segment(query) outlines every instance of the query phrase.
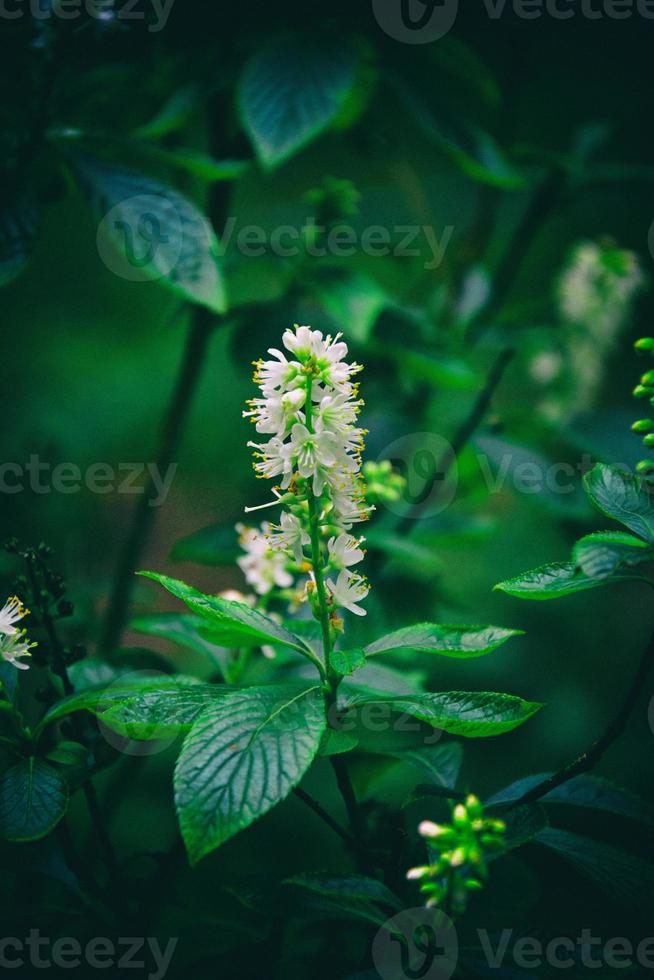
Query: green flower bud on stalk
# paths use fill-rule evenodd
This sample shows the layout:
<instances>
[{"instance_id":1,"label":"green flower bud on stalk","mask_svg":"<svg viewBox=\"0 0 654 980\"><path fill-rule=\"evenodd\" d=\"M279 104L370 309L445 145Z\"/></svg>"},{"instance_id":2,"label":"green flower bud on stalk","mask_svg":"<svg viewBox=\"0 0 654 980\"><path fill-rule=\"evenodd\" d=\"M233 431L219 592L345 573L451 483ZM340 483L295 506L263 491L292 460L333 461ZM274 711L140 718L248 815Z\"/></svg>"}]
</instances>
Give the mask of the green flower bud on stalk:
<instances>
[{"instance_id":1,"label":"green flower bud on stalk","mask_svg":"<svg viewBox=\"0 0 654 980\"><path fill-rule=\"evenodd\" d=\"M654 351L654 338L646 337L645 338L641 338L634 343L634 347L636 351L646 352L649 351Z\"/></svg>"},{"instance_id":2,"label":"green flower bud on stalk","mask_svg":"<svg viewBox=\"0 0 654 980\"><path fill-rule=\"evenodd\" d=\"M646 476L650 474L654 471L654 461L648 460L642 460L637 463L636 467L636 471L638 475L642 476Z\"/></svg>"},{"instance_id":3,"label":"green flower bud on stalk","mask_svg":"<svg viewBox=\"0 0 654 980\"><path fill-rule=\"evenodd\" d=\"M654 421L650 419L640 419L633 423L631 427L632 431L636 433L646 433L651 431L654 427Z\"/></svg>"},{"instance_id":4,"label":"green flower bud on stalk","mask_svg":"<svg viewBox=\"0 0 654 980\"><path fill-rule=\"evenodd\" d=\"M643 384L639 384L634 388L632 393L634 397L638 398L651 397L654 395L654 391L649 387L644 386Z\"/></svg>"},{"instance_id":5,"label":"green flower bud on stalk","mask_svg":"<svg viewBox=\"0 0 654 980\"><path fill-rule=\"evenodd\" d=\"M644 437L643 442L646 447L650 448L654 447L654 433L650 433Z\"/></svg>"},{"instance_id":6,"label":"green flower bud on stalk","mask_svg":"<svg viewBox=\"0 0 654 980\"><path fill-rule=\"evenodd\" d=\"M641 384L648 386L654 385L654 370L650 370L642 375L641 380Z\"/></svg>"}]
</instances>

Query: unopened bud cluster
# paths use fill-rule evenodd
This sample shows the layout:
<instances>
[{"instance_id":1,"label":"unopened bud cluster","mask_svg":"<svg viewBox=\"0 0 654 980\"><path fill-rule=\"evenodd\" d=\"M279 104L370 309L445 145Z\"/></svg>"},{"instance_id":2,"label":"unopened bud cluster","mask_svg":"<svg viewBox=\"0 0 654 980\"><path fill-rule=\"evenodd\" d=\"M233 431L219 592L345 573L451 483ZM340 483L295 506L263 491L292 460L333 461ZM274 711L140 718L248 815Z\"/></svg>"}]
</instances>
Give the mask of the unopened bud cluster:
<instances>
[{"instance_id":1,"label":"unopened bud cluster","mask_svg":"<svg viewBox=\"0 0 654 980\"><path fill-rule=\"evenodd\" d=\"M647 399L654 410L654 370L650 369L642 374L639 384L633 390L634 397L640 399ZM654 418L645 417L635 421L631 427L633 432L642 436L643 445L649 449L654 448ZM639 461L636 466L636 472L642 477L650 477L654 475L654 460L645 458ZM645 354L654 354L654 338L644 337L635 342L634 346L637 352Z\"/></svg>"},{"instance_id":2,"label":"unopened bud cluster","mask_svg":"<svg viewBox=\"0 0 654 980\"><path fill-rule=\"evenodd\" d=\"M427 840L431 860L429 864L410 869L407 873L407 879L421 881L420 891L427 897L426 907L446 905L453 914L461 914L465 911L469 893L481 889L488 875L488 858L502 850L504 843L505 825L503 821L493 818L484 817L482 805L476 796L471 795L453 808L451 824L439 824L429 821L423 821L418 828L419 833Z\"/></svg>"}]
</instances>

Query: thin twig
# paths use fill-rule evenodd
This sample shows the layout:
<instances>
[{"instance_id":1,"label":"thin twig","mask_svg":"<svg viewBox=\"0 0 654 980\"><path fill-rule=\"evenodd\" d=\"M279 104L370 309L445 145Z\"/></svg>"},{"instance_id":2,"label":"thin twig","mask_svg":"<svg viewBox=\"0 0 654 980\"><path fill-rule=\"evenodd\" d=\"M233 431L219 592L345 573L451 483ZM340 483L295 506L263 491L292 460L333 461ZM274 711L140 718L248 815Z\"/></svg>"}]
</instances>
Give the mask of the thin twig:
<instances>
[{"instance_id":1,"label":"thin twig","mask_svg":"<svg viewBox=\"0 0 654 980\"><path fill-rule=\"evenodd\" d=\"M150 469L147 483L136 506L130 530L117 566L113 589L99 647L104 651L111 651L119 642L126 618L134 583L134 574L137 570L141 556L156 514L154 503L160 490L151 473L165 474L173 462L200 374L210 336L214 325L215 315L203 307L195 307L192 314L192 320L178 377L166 413L155 467Z\"/></svg>"},{"instance_id":2,"label":"thin twig","mask_svg":"<svg viewBox=\"0 0 654 980\"><path fill-rule=\"evenodd\" d=\"M304 803L328 826L346 843L350 846L355 844L354 838L322 807L320 803L299 787L296 787L293 792Z\"/></svg>"},{"instance_id":3,"label":"thin twig","mask_svg":"<svg viewBox=\"0 0 654 980\"><path fill-rule=\"evenodd\" d=\"M546 795L554 789L581 773L593 769L613 742L622 734L646 681L654 660L654 632L643 653L636 673L620 709L601 736L578 758L558 772L544 780L527 792L518 800L513 803L512 807L534 802Z\"/></svg>"},{"instance_id":4,"label":"thin twig","mask_svg":"<svg viewBox=\"0 0 654 980\"><path fill-rule=\"evenodd\" d=\"M350 779L346 761L340 756L332 756L330 760L336 777L337 784L345 805L352 833L357 862L361 871L366 874L374 874L374 863L365 844L364 835L364 824L361 813Z\"/></svg>"}]
</instances>

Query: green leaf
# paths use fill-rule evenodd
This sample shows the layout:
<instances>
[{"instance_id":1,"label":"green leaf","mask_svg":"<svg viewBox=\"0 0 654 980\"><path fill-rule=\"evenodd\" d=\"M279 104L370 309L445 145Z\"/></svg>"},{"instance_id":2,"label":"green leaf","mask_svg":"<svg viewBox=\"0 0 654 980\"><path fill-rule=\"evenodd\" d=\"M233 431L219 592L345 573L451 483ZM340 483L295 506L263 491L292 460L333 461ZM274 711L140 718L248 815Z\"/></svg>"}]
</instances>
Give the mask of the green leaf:
<instances>
[{"instance_id":1,"label":"green leaf","mask_svg":"<svg viewBox=\"0 0 654 980\"><path fill-rule=\"evenodd\" d=\"M389 919L389 912L398 912L403 908L399 898L383 884L375 879L355 875L347 876L332 876L321 874L301 874L285 880L284 884L303 890L302 908L322 917L354 919L359 919L377 926L382 925Z\"/></svg>"},{"instance_id":2,"label":"green leaf","mask_svg":"<svg viewBox=\"0 0 654 980\"><path fill-rule=\"evenodd\" d=\"M650 911L654 902L654 865L638 856L632 855L608 844L564 830L548 827L534 837L535 842L556 852L572 864L579 872L592 881L613 898L618 898L626 905L643 911L643 905Z\"/></svg>"},{"instance_id":3,"label":"green leaf","mask_svg":"<svg viewBox=\"0 0 654 980\"><path fill-rule=\"evenodd\" d=\"M515 635L521 635L523 631L494 627L445 626L431 623L421 623L395 631L365 647L365 655L369 657L399 649L410 650L418 652L432 652L455 658L475 658L491 652Z\"/></svg>"},{"instance_id":4,"label":"green leaf","mask_svg":"<svg viewBox=\"0 0 654 980\"><path fill-rule=\"evenodd\" d=\"M134 740L149 740L165 738L178 733L190 731L194 722L205 710L234 688L211 684L199 684L176 689L150 690L110 705L106 710L100 710L102 723L119 734Z\"/></svg>"},{"instance_id":5,"label":"green leaf","mask_svg":"<svg viewBox=\"0 0 654 980\"><path fill-rule=\"evenodd\" d=\"M346 753L356 748L359 741L356 732L337 729L327 728L324 734L318 753L321 757L327 757Z\"/></svg>"},{"instance_id":6,"label":"green leaf","mask_svg":"<svg viewBox=\"0 0 654 980\"><path fill-rule=\"evenodd\" d=\"M48 753L45 757L47 761L56 763L63 766L72 767L82 767L86 765L89 760L90 753L84 745L76 741L64 740L56 744Z\"/></svg>"},{"instance_id":7,"label":"green leaf","mask_svg":"<svg viewBox=\"0 0 654 980\"><path fill-rule=\"evenodd\" d=\"M614 574L620 566L632 566L651 559L653 550L642 540L624 532L598 532L583 537L576 542L573 548L573 558L576 566L589 578L605 579Z\"/></svg>"},{"instance_id":8,"label":"green leaf","mask_svg":"<svg viewBox=\"0 0 654 980\"><path fill-rule=\"evenodd\" d=\"M392 80L405 105L424 135L455 163L461 171L472 180L507 189L518 189L525 186L526 179L510 162L491 134L462 116L449 111L444 104L434 109L415 85L395 76Z\"/></svg>"},{"instance_id":9,"label":"green leaf","mask_svg":"<svg viewBox=\"0 0 654 980\"><path fill-rule=\"evenodd\" d=\"M7 284L19 275L30 258L38 231L38 214L36 200L31 191L24 190L14 194L0 205L0 286Z\"/></svg>"},{"instance_id":10,"label":"green leaf","mask_svg":"<svg viewBox=\"0 0 654 980\"><path fill-rule=\"evenodd\" d=\"M411 748L394 754L398 760L409 763L415 767L434 784L447 789L455 789L463 758L463 748L460 742L450 741L443 744L418 748Z\"/></svg>"},{"instance_id":11,"label":"green leaf","mask_svg":"<svg viewBox=\"0 0 654 980\"><path fill-rule=\"evenodd\" d=\"M207 637L225 646L258 645L263 644L282 644L292 647L315 661L317 657L304 641L290 632L270 618L244 604L204 594L183 582L157 573L143 571L139 574L161 584L166 590L186 604L191 610L205 619L209 627Z\"/></svg>"},{"instance_id":12,"label":"green leaf","mask_svg":"<svg viewBox=\"0 0 654 980\"><path fill-rule=\"evenodd\" d=\"M172 550L171 557L174 561L189 561L204 565L214 566L233 565L239 554L236 531L233 524L220 524L207 527L177 541Z\"/></svg>"},{"instance_id":13,"label":"green leaf","mask_svg":"<svg viewBox=\"0 0 654 980\"><path fill-rule=\"evenodd\" d=\"M366 659L364 651L359 648L347 650L333 650L330 655L330 664L333 670L340 676L348 676L366 665Z\"/></svg>"},{"instance_id":14,"label":"green leaf","mask_svg":"<svg viewBox=\"0 0 654 980\"><path fill-rule=\"evenodd\" d=\"M209 222L193 204L173 189L147 176L119 168L92 157L79 155L74 158L75 169L99 227L98 243L104 262L118 275L132 281L157 280L183 298L207 307L217 313L224 313L227 307L223 277L218 264L218 243Z\"/></svg>"},{"instance_id":15,"label":"green leaf","mask_svg":"<svg viewBox=\"0 0 654 980\"><path fill-rule=\"evenodd\" d=\"M305 34L283 33L270 40L247 61L238 86L238 103L242 121L262 165L271 169L291 156L326 129L338 114L353 86L356 74L357 59L353 46L343 37L321 40L308 38Z\"/></svg>"},{"instance_id":16,"label":"green leaf","mask_svg":"<svg viewBox=\"0 0 654 980\"><path fill-rule=\"evenodd\" d=\"M8 840L18 842L31 841L44 837L53 829L66 813L69 796L68 785L60 773L41 759L30 757L7 771L0 780L0 836Z\"/></svg>"},{"instance_id":17,"label":"green leaf","mask_svg":"<svg viewBox=\"0 0 654 980\"><path fill-rule=\"evenodd\" d=\"M159 674L151 676L128 674L125 678L119 677L112 681L88 688L64 698L52 706L40 721L36 729L37 734L42 732L46 726L75 712L84 710L99 715L109 709L115 701L125 700L138 695L146 690L171 691L200 683L195 678L177 675L166 678Z\"/></svg>"},{"instance_id":18,"label":"green leaf","mask_svg":"<svg viewBox=\"0 0 654 980\"><path fill-rule=\"evenodd\" d=\"M539 803L546 804L568 805L588 809L592 809L624 817L654 826L654 809L645 800L605 779L589 774L580 774L555 788L541 798ZM486 806L497 806L512 803L519 799L526 793L549 777L552 773L541 773L522 778L499 791L486 801Z\"/></svg>"},{"instance_id":19,"label":"green leaf","mask_svg":"<svg viewBox=\"0 0 654 980\"><path fill-rule=\"evenodd\" d=\"M591 501L602 514L619 522L648 542L654 543L654 491L648 483L636 477L622 467L615 465L596 464L591 471L584 476L584 486Z\"/></svg>"},{"instance_id":20,"label":"green leaf","mask_svg":"<svg viewBox=\"0 0 654 980\"><path fill-rule=\"evenodd\" d=\"M137 617L130 622L129 626L130 630L165 639L206 656L213 662L222 667L219 646L207 638L206 621L202 617L189 613L155 613Z\"/></svg>"},{"instance_id":21,"label":"green leaf","mask_svg":"<svg viewBox=\"0 0 654 980\"><path fill-rule=\"evenodd\" d=\"M324 271L320 280L315 284L314 291L325 312L331 317L336 326L348 323L348 336L352 342L364 344L369 339L377 319L390 302L388 294L374 279L361 273L351 273L341 269L330 271Z\"/></svg>"},{"instance_id":22,"label":"green leaf","mask_svg":"<svg viewBox=\"0 0 654 980\"><path fill-rule=\"evenodd\" d=\"M504 852L514 849L532 840L548 826L547 814L541 805L533 803L519 806L499 815L506 825L506 831L504 839Z\"/></svg>"},{"instance_id":23,"label":"green leaf","mask_svg":"<svg viewBox=\"0 0 654 980\"><path fill-rule=\"evenodd\" d=\"M158 146L138 144L135 149L174 168L179 169L199 179L208 182L229 181L238 180L252 165L251 161L234 159L218 160L209 155L187 147L163 148Z\"/></svg>"},{"instance_id":24,"label":"green leaf","mask_svg":"<svg viewBox=\"0 0 654 980\"><path fill-rule=\"evenodd\" d=\"M0 663L0 688L7 699L13 704L16 699L18 691L18 676L19 672L14 666L3 660Z\"/></svg>"},{"instance_id":25,"label":"green leaf","mask_svg":"<svg viewBox=\"0 0 654 980\"><path fill-rule=\"evenodd\" d=\"M150 121L137 128L133 134L136 138L145 139L157 139L170 134L182 128L200 104L201 94L197 85L191 83L183 86L175 91Z\"/></svg>"},{"instance_id":26,"label":"green leaf","mask_svg":"<svg viewBox=\"0 0 654 980\"><path fill-rule=\"evenodd\" d=\"M522 724L544 706L540 703L528 702L512 695L488 692L444 692L397 696L374 697L366 694L350 695L343 706L348 710L358 709L365 705L386 705L390 712L407 714L443 731L471 738L498 735L512 730Z\"/></svg>"},{"instance_id":27,"label":"green leaf","mask_svg":"<svg viewBox=\"0 0 654 980\"><path fill-rule=\"evenodd\" d=\"M308 769L318 750L326 726L324 700L319 687L299 689L290 685L274 685L227 693L201 715L185 739L175 770L175 799L181 829L191 863L195 864L205 855L246 827L284 799Z\"/></svg>"},{"instance_id":28,"label":"green leaf","mask_svg":"<svg viewBox=\"0 0 654 980\"><path fill-rule=\"evenodd\" d=\"M493 588L515 597L538 600L554 599L605 585L605 579L590 578L577 568L573 562L566 563L550 563L497 584ZM609 581L613 582L639 579L640 575L621 573L612 576Z\"/></svg>"}]
</instances>

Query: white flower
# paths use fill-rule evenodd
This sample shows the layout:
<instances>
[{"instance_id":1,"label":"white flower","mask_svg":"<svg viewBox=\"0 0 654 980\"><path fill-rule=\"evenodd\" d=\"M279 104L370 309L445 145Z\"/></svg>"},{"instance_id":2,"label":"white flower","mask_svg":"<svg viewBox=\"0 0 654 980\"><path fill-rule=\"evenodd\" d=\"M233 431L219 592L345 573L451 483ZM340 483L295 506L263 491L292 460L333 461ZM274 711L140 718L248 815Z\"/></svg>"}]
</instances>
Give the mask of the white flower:
<instances>
[{"instance_id":1,"label":"white flower","mask_svg":"<svg viewBox=\"0 0 654 980\"><path fill-rule=\"evenodd\" d=\"M281 485L284 489L289 486L292 476L291 445L282 441L279 437L274 437L265 444L259 444L252 442L248 442L248 446L258 450L255 454L257 461L253 464L258 476L272 479L278 476L283 476Z\"/></svg>"},{"instance_id":2,"label":"white flower","mask_svg":"<svg viewBox=\"0 0 654 980\"><path fill-rule=\"evenodd\" d=\"M337 568L341 570L358 563L364 559L365 555L364 551L359 547L364 539L360 538L358 539L343 531L338 537L332 537L328 542L328 551L331 563Z\"/></svg>"},{"instance_id":3,"label":"white flower","mask_svg":"<svg viewBox=\"0 0 654 980\"><path fill-rule=\"evenodd\" d=\"M274 586L282 588L290 587L293 583L293 577L286 569L287 558L283 553L272 550L267 539L269 531L269 524L263 523L260 530L237 523L236 528L240 535L239 542L246 554L237 559L237 563L243 572L248 583L258 594L263 595L270 591Z\"/></svg>"},{"instance_id":4,"label":"white flower","mask_svg":"<svg viewBox=\"0 0 654 980\"><path fill-rule=\"evenodd\" d=\"M313 358L317 375L320 381L335 388L348 382L351 376L361 370L361 366L355 363L349 364L343 361L348 351L347 345L340 340L340 333L333 339L329 334L324 340L321 332L301 325L294 330L286 330L282 338L284 346L298 357L298 360L304 364Z\"/></svg>"},{"instance_id":5,"label":"white flower","mask_svg":"<svg viewBox=\"0 0 654 980\"><path fill-rule=\"evenodd\" d=\"M348 433L355 425L359 412L360 406L364 403L360 400L352 400L351 394L344 392L340 392L333 394L322 395L318 408L318 414L322 427L337 434Z\"/></svg>"},{"instance_id":6,"label":"white flower","mask_svg":"<svg viewBox=\"0 0 654 980\"><path fill-rule=\"evenodd\" d=\"M14 625L30 613L25 607L17 596L10 596L0 611L0 633L10 637L21 631Z\"/></svg>"},{"instance_id":7,"label":"white flower","mask_svg":"<svg viewBox=\"0 0 654 980\"><path fill-rule=\"evenodd\" d=\"M272 348L267 352L278 360L262 361L255 362L254 382L261 387L263 394L267 396L282 388L288 390L298 386L302 383L301 366L298 362L289 362L283 353L276 349Z\"/></svg>"},{"instance_id":8,"label":"white flower","mask_svg":"<svg viewBox=\"0 0 654 980\"><path fill-rule=\"evenodd\" d=\"M270 546L273 550L290 551L298 565L303 562L303 546L310 544L310 537L298 517L293 514L283 511L281 515L279 526L273 525L268 538Z\"/></svg>"},{"instance_id":9,"label":"white flower","mask_svg":"<svg viewBox=\"0 0 654 980\"><path fill-rule=\"evenodd\" d=\"M0 640L0 657L18 669L24 670L29 669L29 664L20 662L18 658L31 656L30 650L37 645L24 639L25 631L15 631L11 634L5 634Z\"/></svg>"},{"instance_id":10,"label":"white flower","mask_svg":"<svg viewBox=\"0 0 654 980\"><path fill-rule=\"evenodd\" d=\"M353 524L367 520L375 507L366 504L361 488L353 481L350 474L343 474L339 473L330 478L330 492L333 508L333 512L330 516L331 521L345 530L350 530Z\"/></svg>"},{"instance_id":11,"label":"white flower","mask_svg":"<svg viewBox=\"0 0 654 980\"><path fill-rule=\"evenodd\" d=\"M300 475L313 481L313 492L318 496L322 493L329 471L337 465L354 470L356 466L355 461L348 456L342 440L333 433L319 429L311 433L303 423L296 423L291 430L291 455Z\"/></svg>"},{"instance_id":12,"label":"white flower","mask_svg":"<svg viewBox=\"0 0 654 980\"><path fill-rule=\"evenodd\" d=\"M366 615L366 611L356 604L366 598L369 592L369 588L362 576L343 570L339 574L335 584L331 578L327 580L326 584L336 605L344 608L357 615L362 616Z\"/></svg>"},{"instance_id":13,"label":"white flower","mask_svg":"<svg viewBox=\"0 0 654 980\"><path fill-rule=\"evenodd\" d=\"M306 398L306 391L300 387L291 391L280 394L270 395L269 397L252 399L248 403L251 407L250 411L243 412L243 417L251 417L255 423L257 432L264 434L273 434L280 438L285 434L291 421L296 420L299 412Z\"/></svg>"}]
</instances>

